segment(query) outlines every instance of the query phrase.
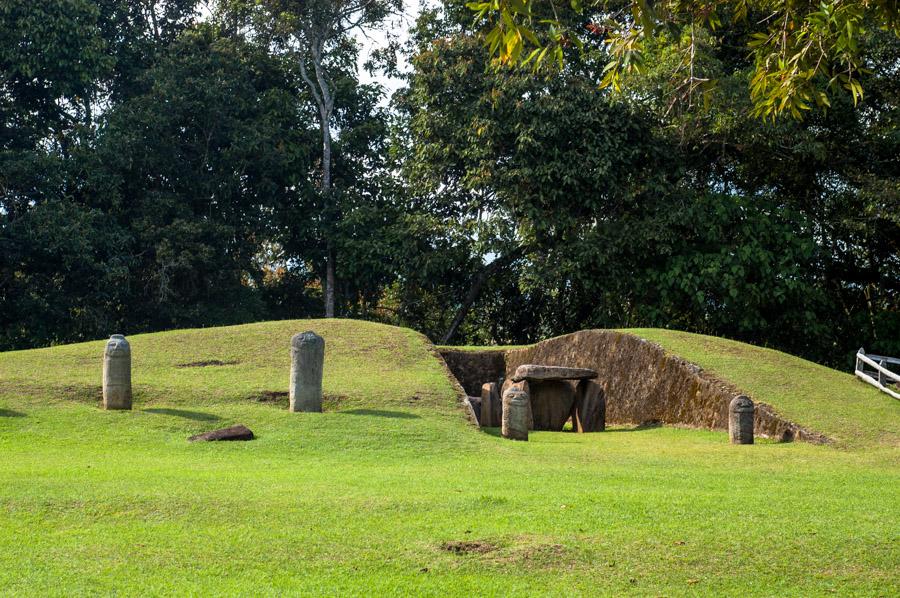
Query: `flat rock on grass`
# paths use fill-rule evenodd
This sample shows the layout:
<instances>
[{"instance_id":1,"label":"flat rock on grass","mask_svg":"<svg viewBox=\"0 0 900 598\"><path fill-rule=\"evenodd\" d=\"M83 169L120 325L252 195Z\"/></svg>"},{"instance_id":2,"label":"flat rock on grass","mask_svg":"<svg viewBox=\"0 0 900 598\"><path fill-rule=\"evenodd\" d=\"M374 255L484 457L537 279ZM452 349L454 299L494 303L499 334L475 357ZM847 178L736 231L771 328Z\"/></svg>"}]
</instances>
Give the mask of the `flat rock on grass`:
<instances>
[{"instance_id":1,"label":"flat rock on grass","mask_svg":"<svg viewBox=\"0 0 900 598\"><path fill-rule=\"evenodd\" d=\"M246 441L254 439L254 434L250 429L243 425L236 425L231 427L216 430L192 436L188 440L192 442L201 441Z\"/></svg>"}]
</instances>

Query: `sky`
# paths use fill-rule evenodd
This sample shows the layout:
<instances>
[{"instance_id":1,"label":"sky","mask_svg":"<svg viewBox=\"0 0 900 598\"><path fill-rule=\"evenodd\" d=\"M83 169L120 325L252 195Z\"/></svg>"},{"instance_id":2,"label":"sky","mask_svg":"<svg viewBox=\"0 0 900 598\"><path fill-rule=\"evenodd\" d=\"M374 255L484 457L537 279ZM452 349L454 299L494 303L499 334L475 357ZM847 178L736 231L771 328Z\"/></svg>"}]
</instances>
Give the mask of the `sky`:
<instances>
[{"instance_id":1,"label":"sky","mask_svg":"<svg viewBox=\"0 0 900 598\"><path fill-rule=\"evenodd\" d=\"M402 42L408 39L408 31L413 25L423 6L434 6L438 4L437 0L404 0L403 13L389 20L384 30L367 30L366 32L357 34L357 40L360 44L362 49L359 60L359 78L362 83L379 83L385 90L385 94L382 100L382 104L386 104L394 92L402 86L403 82L398 79L387 77L380 73L376 73L374 77L365 70L364 65L369 58L373 50L385 46L388 41L387 30ZM401 69L408 65L402 60Z\"/></svg>"}]
</instances>

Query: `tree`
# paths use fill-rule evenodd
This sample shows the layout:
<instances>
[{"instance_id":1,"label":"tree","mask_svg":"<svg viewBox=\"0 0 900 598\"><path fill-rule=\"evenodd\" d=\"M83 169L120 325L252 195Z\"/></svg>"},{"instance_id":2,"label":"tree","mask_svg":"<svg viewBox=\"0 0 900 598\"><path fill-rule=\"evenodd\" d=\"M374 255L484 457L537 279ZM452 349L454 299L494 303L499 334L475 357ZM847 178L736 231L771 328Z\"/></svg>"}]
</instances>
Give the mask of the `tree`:
<instances>
[{"instance_id":1,"label":"tree","mask_svg":"<svg viewBox=\"0 0 900 598\"><path fill-rule=\"evenodd\" d=\"M456 269L468 275L468 284L454 302L457 310L441 336L443 343L452 339L491 278L508 271L516 262L546 254L550 249L567 243L582 230L616 214L623 205L636 201L635 191L653 181L653 151L644 119L621 106L607 104L591 79L592 64L556 77L534 77L530 73L491 69L477 39L466 34L452 12L445 20L430 12L421 17L409 87L398 105L408 120L409 136L404 164L405 175L416 193L434 198L430 200L452 228L460 229L449 237L468 249L469 263Z\"/></svg>"},{"instance_id":2,"label":"tree","mask_svg":"<svg viewBox=\"0 0 900 598\"><path fill-rule=\"evenodd\" d=\"M48 0L40 2L7 2L0 4L0 305L0 347L16 348L97 337L122 323L122 305L128 301L131 278L130 232L92 203L85 195L83 155L94 147L101 105L108 109L110 97L120 98L132 92L117 86L118 75L128 68L114 47L131 42L140 32L139 25L127 30L109 26L120 17L118 12L126 2L109 0ZM179 6L178 11L166 9L169 19L160 25L162 32L175 22L187 23L195 1L142 3L148 5ZM154 44L133 55L144 60L160 46Z\"/></svg>"},{"instance_id":3,"label":"tree","mask_svg":"<svg viewBox=\"0 0 900 598\"><path fill-rule=\"evenodd\" d=\"M292 77L281 62L254 45L220 34L214 26L204 25L182 33L141 78L140 85L148 90L118 105L109 112L94 147L84 153L81 163L88 176L83 189L87 200L130 231L133 240L129 249L134 261L131 278L133 302L128 309L131 328L152 329L245 321L262 317L264 307L258 291L264 284L264 273L257 259L263 245L279 235L273 214L300 201L309 154L315 152L315 135L297 109Z\"/></svg>"},{"instance_id":4,"label":"tree","mask_svg":"<svg viewBox=\"0 0 900 598\"><path fill-rule=\"evenodd\" d=\"M645 49L645 71L630 82L630 93L617 95L598 87L607 58L600 52L573 52L557 75L538 78L521 69L491 68L479 38L465 30L465 19L449 5L442 16L425 13L420 24L409 87L399 98L410 136L400 144L406 177L429 217L416 216L428 232L418 235L421 257L413 257L391 298L412 321L438 337L454 320L446 305L459 306L492 258L527 242L523 256L489 278L457 331L463 341L518 343L589 327L662 326L728 336L779 348L839 366L860 346L896 353L892 339L898 327L898 180L900 148L894 131L898 117L897 38L885 32L872 32L866 42L872 59L865 110L855 110L850 97L838 96L827 113L814 113L802 122L786 119L768 123L750 115L750 100L742 89L750 63L732 41L744 34L729 30L698 45L698 64L719 82L702 111L680 109L671 103L668 74L680 58L678 41L650 40Z\"/></svg>"},{"instance_id":5,"label":"tree","mask_svg":"<svg viewBox=\"0 0 900 598\"><path fill-rule=\"evenodd\" d=\"M719 0L700 2L669 0L658 2L637 1L579 0L558 4L553 0L477 0L467 5L489 24L485 42L501 62L542 63L549 56L562 63L565 47L602 44L610 56L601 85L620 89L626 75L640 73L644 66L647 41L664 38L680 44L681 57L671 74L680 94L687 97L712 87L715 81L695 71L697 42L703 35L714 35L735 25L744 31L739 41L754 64L749 89L755 115L772 118L786 111L798 119L813 106L830 107L832 94L842 89L850 94L855 105L863 96L863 82L867 67L866 31L882 28L900 36L900 9L896 2L861 0L783 2L779 0Z\"/></svg>"},{"instance_id":6,"label":"tree","mask_svg":"<svg viewBox=\"0 0 900 598\"><path fill-rule=\"evenodd\" d=\"M226 20L239 19L242 15L249 16L257 36L276 50L285 52L294 59L315 104L321 136L321 174L319 189L323 199L323 209L326 274L324 300L326 318L335 316L336 262L335 248L331 237L336 221L332 182L332 153L337 70L353 68L345 62L348 55L356 56L349 48L353 44L347 37L368 28L377 27L389 14L400 9L402 0L260 0L255 7L240 0L228 4L228 9L222 17Z\"/></svg>"}]
</instances>

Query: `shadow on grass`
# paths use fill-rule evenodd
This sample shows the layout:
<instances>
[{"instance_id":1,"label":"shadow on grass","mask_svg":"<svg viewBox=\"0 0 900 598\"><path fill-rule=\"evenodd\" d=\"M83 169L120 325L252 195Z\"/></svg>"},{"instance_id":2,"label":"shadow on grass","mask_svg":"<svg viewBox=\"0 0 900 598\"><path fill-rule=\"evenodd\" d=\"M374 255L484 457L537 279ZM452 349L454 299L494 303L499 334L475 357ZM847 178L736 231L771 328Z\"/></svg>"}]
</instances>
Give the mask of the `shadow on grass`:
<instances>
[{"instance_id":1,"label":"shadow on grass","mask_svg":"<svg viewBox=\"0 0 900 598\"><path fill-rule=\"evenodd\" d=\"M368 409L353 409L338 412L344 414L356 415L373 416L386 418L403 419L420 419L420 416L405 412Z\"/></svg>"},{"instance_id":2,"label":"shadow on grass","mask_svg":"<svg viewBox=\"0 0 900 598\"><path fill-rule=\"evenodd\" d=\"M220 417L216 415L199 412L185 410L166 408L151 408L142 410L147 413L151 413L163 415L169 415L183 418L195 421L217 421L221 419Z\"/></svg>"},{"instance_id":3,"label":"shadow on grass","mask_svg":"<svg viewBox=\"0 0 900 598\"><path fill-rule=\"evenodd\" d=\"M0 409L0 417L26 417L26 414L21 412L16 411L7 409Z\"/></svg>"},{"instance_id":4,"label":"shadow on grass","mask_svg":"<svg viewBox=\"0 0 900 598\"><path fill-rule=\"evenodd\" d=\"M615 433L622 432L636 432L648 430L657 429L662 427L662 422L653 421L651 422L646 422L633 427L607 428L605 432Z\"/></svg>"},{"instance_id":5,"label":"shadow on grass","mask_svg":"<svg viewBox=\"0 0 900 598\"><path fill-rule=\"evenodd\" d=\"M644 424L629 428L608 428L601 432L591 432L587 434L600 434L620 432L632 432L648 430L661 428L663 424L655 423L650 424ZM496 437L501 437L501 427L493 427L487 428L481 427L480 430L485 434ZM574 434L573 430L569 428L554 433L570 435Z\"/></svg>"}]
</instances>

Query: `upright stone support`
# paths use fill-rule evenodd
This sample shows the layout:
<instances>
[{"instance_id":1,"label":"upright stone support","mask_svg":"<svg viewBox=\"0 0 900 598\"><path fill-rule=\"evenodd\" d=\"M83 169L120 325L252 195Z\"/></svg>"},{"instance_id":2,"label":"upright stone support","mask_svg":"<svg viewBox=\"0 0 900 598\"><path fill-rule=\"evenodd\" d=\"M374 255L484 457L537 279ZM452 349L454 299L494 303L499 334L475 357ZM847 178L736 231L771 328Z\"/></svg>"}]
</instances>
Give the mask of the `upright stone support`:
<instances>
[{"instance_id":1,"label":"upright stone support","mask_svg":"<svg viewBox=\"0 0 900 598\"><path fill-rule=\"evenodd\" d=\"M502 402L503 407L501 433L504 438L528 441L529 419L529 405L530 401L528 393L520 387L512 386L505 391Z\"/></svg>"},{"instance_id":2,"label":"upright stone support","mask_svg":"<svg viewBox=\"0 0 900 598\"><path fill-rule=\"evenodd\" d=\"M322 386L325 344L324 339L310 330L293 336L291 342L291 367L289 397L290 401L289 410L293 412L322 412Z\"/></svg>"},{"instance_id":3,"label":"upright stone support","mask_svg":"<svg viewBox=\"0 0 900 598\"><path fill-rule=\"evenodd\" d=\"M500 425L500 414L502 409L498 383L486 383L482 385L481 396L481 414L480 425L483 427L495 427Z\"/></svg>"},{"instance_id":4,"label":"upright stone support","mask_svg":"<svg viewBox=\"0 0 900 598\"><path fill-rule=\"evenodd\" d=\"M739 395L730 402L729 409L729 436L732 444L754 444L754 404L750 398L744 395Z\"/></svg>"},{"instance_id":5,"label":"upright stone support","mask_svg":"<svg viewBox=\"0 0 900 598\"><path fill-rule=\"evenodd\" d=\"M603 388L596 382L589 380L581 380L576 389L576 399L572 414L573 430L580 433L591 432L600 432L605 430L606 406L606 398Z\"/></svg>"},{"instance_id":6,"label":"upright stone support","mask_svg":"<svg viewBox=\"0 0 900 598\"><path fill-rule=\"evenodd\" d=\"M115 334L110 337L105 347L103 358L102 393L104 409L113 410L130 410L132 406L131 363L131 354L130 345L123 335Z\"/></svg>"}]
</instances>

